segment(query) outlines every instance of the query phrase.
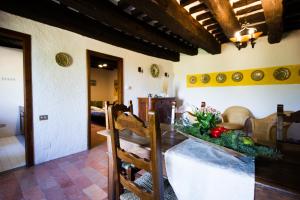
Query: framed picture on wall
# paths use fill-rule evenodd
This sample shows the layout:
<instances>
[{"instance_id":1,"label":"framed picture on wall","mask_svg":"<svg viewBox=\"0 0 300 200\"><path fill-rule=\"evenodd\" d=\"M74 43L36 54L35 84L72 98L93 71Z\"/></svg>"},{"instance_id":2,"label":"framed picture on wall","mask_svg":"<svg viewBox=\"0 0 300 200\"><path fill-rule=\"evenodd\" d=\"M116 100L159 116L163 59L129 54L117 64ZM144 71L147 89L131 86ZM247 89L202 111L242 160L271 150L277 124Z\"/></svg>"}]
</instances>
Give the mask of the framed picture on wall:
<instances>
[{"instance_id":1,"label":"framed picture on wall","mask_svg":"<svg viewBox=\"0 0 300 200\"><path fill-rule=\"evenodd\" d=\"M90 85L92 86L96 86L96 80L90 80Z\"/></svg>"},{"instance_id":2,"label":"framed picture on wall","mask_svg":"<svg viewBox=\"0 0 300 200\"><path fill-rule=\"evenodd\" d=\"M118 80L114 80L114 96L117 96L118 94Z\"/></svg>"}]
</instances>

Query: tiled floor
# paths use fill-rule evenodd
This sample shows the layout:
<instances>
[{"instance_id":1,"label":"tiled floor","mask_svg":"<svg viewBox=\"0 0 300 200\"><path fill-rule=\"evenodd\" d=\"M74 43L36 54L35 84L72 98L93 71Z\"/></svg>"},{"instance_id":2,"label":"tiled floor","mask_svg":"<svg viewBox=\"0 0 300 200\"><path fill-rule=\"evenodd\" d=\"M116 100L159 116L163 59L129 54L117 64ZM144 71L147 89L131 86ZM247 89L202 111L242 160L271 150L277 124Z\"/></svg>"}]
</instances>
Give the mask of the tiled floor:
<instances>
[{"instance_id":1,"label":"tiled floor","mask_svg":"<svg viewBox=\"0 0 300 200\"><path fill-rule=\"evenodd\" d=\"M24 136L22 135L17 135L19 136L1 137L0 140L0 172L6 171L12 169L25 165L25 155Z\"/></svg>"},{"instance_id":2,"label":"tiled floor","mask_svg":"<svg viewBox=\"0 0 300 200\"><path fill-rule=\"evenodd\" d=\"M69 156L44 163L35 167L19 169L0 175L0 200L40 200L44 199L49 200L100 200L107 199L107 172L108 161L106 152L107 148L105 141L99 146L92 149L92 150L79 153Z\"/></svg>"}]
</instances>

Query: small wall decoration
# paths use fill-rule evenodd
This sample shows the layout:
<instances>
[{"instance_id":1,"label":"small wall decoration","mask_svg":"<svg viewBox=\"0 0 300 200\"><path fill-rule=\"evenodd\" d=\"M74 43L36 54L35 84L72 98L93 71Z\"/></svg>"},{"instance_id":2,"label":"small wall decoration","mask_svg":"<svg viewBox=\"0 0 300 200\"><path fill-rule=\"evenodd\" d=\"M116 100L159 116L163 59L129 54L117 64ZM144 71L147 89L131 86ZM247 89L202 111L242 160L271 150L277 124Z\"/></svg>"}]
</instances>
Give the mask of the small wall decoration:
<instances>
[{"instance_id":1,"label":"small wall decoration","mask_svg":"<svg viewBox=\"0 0 300 200\"><path fill-rule=\"evenodd\" d=\"M96 86L96 80L90 80L90 85L92 86Z\"/></svg>"},{"instance_id":2,"label":"small wall decoration","mask_svg":"<svg viewBox=\"0 0 300 200\"><path fill-rule=\"evenodd\" d=\"M216 77L216 81L219 83L224 83L226 80L227 79L226 74L222 73L219 73Z\"/></svg>"},{"instance_id":3,"label":"small wall decoration","mask_svg":"<svg viewBox=\"0 0 300 200\"><path fill-rule=\"evenodd\" d=\"M201 77L201 82L205 84L209 82L210 80L210 75L208 74L202 74Z\"/></svg>"},{"instance_id":4,"label":"small wall decoration","mask_svg":"<svg viewBox=\"0 0 300 200\"><path fill-rule=\"evenodd\" d=\"M257 81L259 81L263 79L264 77L264 72L261 70L256 70L252 72L251 75L252 80Z\"/></svg>"},{"instance_id":5,"label":"small wall decoration","mask_svg":"<svg viewBox=\"0 0 300 200\"><path fill-rule=\"evenodd\" d=\"M243 77L243 74L240 72L236 72L232 74L232 80L236 82L238 82L242 81Z\"/></svg>"},{"instance_id":6,"label":"small wall decoration","mask_svg":"<svg viewBox=\"0 0 300 200\"><path fill-rule=\"evenodd\" d=\"M290 79L289 78L291 74L289 69L287 68L282 68L284 67L280 68L279 68L274 71L273 75L275 79L283 81L284 80Z\"/></svg>"},{"instance_id":7,"label":"small wall decoration","mask_svg":"<svg viewBox=\"0 0 300 200\"><path fill-rule=\"evenodd\" d=\"M119 86L118 81L119 80L114 80L114 96L118 96L118 91L119 87L117 86Z\"/></svg>"},{"instance_id":8,"label":"small wall decoration","mask_svg":"<svg viewBox=\"0 0 300 200\"><path fill-rule=\"evenodd\" d=\"M285 84L300 84L300 64L296 65L280 66L264 68L249 69L237 71L218 72L202 74L188 74L186 79L187 87L211 87L234 86L259 85ZM232 78L226 78L230 76Z\"/></svg>"},{"instance_id":9,"label":"small wall decoration","mask_svg":"<svg viewBox=\"0 0 300 200\"><path fill-rule=\"evenodd\" d=\"M152 64L150 68L150 70L152 77L153 77L155 78L159 76L159 68L157 64Z\"/></svg>"},{"instance_id":10,"label":"small wall decoration","mask_svg":"<svg viewBox=\"0 0 300 200\"><path fill-rule=\"evenodd\" d=\"M72 65L73 61L72 57L68 54L63 52L58 52L60 53L57 53L55 57L56 61L56 62L59 66L66 67L70 67L68 66Z\"/></svg>"},{"instance_id":11,"label":"small wall decoration","mask_svg":"<svg viewBox=\"0 0 300 200\"><path fill-rule=\"evenodd\" d=\"M191 84L195 84L197 81L197 77L196 76L193 76L189 77L189 83Z\"/></svg>"}]
</instances>

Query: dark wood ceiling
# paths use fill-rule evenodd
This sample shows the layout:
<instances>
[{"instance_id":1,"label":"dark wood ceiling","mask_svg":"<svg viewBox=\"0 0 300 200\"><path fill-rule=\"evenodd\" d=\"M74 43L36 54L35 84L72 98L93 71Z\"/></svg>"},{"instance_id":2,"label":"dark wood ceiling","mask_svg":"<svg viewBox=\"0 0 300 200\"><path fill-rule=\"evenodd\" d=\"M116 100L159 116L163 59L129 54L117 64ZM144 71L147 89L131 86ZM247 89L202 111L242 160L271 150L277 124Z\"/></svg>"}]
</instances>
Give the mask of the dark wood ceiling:
<instances>
[{"instance_id":1,"label":"dark wood ceiling","mask_svg":"<svg viewBox=\"0 0 300 200\"><path fill-rule=\"evenodd\" d=\"M268 36L269 44L280 42L283 32L300 28L300 0L294 0L177 0L80 0L29 0L25 1L11 0L1 0L0 9L5 11L51 25L118 46L148 55L175 61L179 61L179 53L183 53L189 55L197 55L199 48L203 49L209 53L214 54L221 53L221 44L229 42L229 38L233 36L234 32L240 29L242 24L246 22Z\"/></svg>"}]
</instances>

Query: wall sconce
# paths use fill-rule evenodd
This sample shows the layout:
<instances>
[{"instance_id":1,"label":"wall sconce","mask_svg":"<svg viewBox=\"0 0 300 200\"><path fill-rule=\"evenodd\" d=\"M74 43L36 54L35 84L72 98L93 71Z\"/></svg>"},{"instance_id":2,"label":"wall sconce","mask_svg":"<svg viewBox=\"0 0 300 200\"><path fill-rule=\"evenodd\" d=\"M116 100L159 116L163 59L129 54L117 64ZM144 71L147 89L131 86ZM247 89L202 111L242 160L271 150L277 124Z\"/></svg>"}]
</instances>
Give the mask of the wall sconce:
<instances>
[{"instance_id":1,"label":"wall sconce","mask_svg":"<svg viewBox=\"0 0 300 200\"><path fill-rule=\"evenodd\" d=\"M138 71L139 73L143 73L143 69L140 67L138 67Z\"/></svg>"},{"instance_id":2,"label":"wall sconce","mask_svg":"<svg viewBox=\"0 0 300 200\"><path fill-rule=\"evenodd\" d=\"M169 75L166 71L164 74L165 77L169 77Z\"/></svg>"}]
</instances>

